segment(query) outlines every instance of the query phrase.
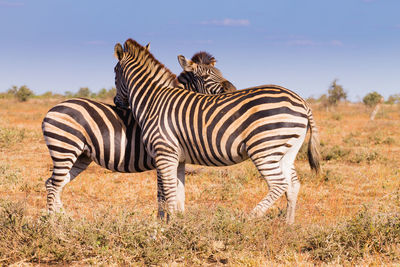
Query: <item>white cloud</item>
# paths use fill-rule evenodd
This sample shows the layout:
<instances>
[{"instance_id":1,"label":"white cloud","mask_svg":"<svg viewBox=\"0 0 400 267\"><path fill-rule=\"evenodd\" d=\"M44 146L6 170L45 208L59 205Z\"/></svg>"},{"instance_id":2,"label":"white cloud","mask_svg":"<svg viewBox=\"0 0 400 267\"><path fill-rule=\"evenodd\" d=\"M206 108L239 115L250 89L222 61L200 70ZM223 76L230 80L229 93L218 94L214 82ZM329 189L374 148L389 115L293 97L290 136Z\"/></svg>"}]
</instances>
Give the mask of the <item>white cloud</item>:
<instances>
[{"instance_id":1,"label":"white cloud","mask_svg":"<svg viewBox=\"0 0 400 267\"><path fill-rule=\"evenodd\" d=\"M343 46L343 42L339 40L333 40L325 42L320 42L312 40L306 39L292 39L294 40L289 40L285 42L286 45L293 46L332 46L341 47Z\"/></svg>"},{"instance_id":2,"label":"white cloud","mask_svg":"<svg viewBox=\"0 0 400 267\"><path fill-rule=\"evenodd\" d=\"M180 42L182 43L180 44L187 45L209 45L214 43L214 41L212 40L185 40Z\"/></svg>"},{"instance_id":3,"label":"white cloud","mask_svg":"<svg viewBox=\"0 0 400 267\"><path fill-rule=\"evenodd\" d=\"M248 26L250 25L250 21L246 19L236 19L226 18L222 20L214 20L202 21L201 24L206 25L210 25L227 26Z\"/></svg>"},{"instance_id":4,"label":"white cloud","mask_svg":"<svg viewBox=\"0 0 400 267\"><path fill-rule=\"evenodd\" d=\"M91 41L87 41L83 43L86 45L103 45L107 44L107 42L100 40L93 40Z\"/></svg>"},{"instance_id":5,"label":"white cloud","mask_svg":"<svg viewBox=\"0 0 400 267\"><path fill-rule=\"evenodd\" d=\"M300 39L296 40L291 40L287 41L287 43L286 44L290 46L315 46L320 44L318 43L317 43L311 40L303 39Z\"/></svg>"},{"instance_id":6,"label":"white cloud","mask_svg":"<svg viewBox=\"0 0 400 267\"><path fill-rule=\"evenodd\" d=\"M7 7L19 7L24 6L24 3L20 2L16 2L4 1L0 1L0 6Z\"/></svg>"},{"instance_id":7,"label":"white cloud","mask_svg":"<svg viewBox=\"0 0 400 267\"><path fill-rule=\"evenodd\" d=\"M329 42L330 45L335 46L339 46L339 47L343 46L343 42L339 40L333 40Z\"/></svg>"}]
</instances>

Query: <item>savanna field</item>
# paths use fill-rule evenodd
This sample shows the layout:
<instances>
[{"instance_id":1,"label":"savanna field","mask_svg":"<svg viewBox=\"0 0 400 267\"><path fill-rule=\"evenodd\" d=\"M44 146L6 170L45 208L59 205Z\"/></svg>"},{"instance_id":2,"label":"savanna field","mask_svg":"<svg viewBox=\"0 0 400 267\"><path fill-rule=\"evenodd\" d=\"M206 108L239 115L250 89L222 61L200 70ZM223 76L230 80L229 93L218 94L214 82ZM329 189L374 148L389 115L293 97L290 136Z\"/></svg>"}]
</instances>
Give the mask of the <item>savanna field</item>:
<instances>
[{"instance_id":1,"label":"savanna field","mask_svg":"<svg viewBox=\"0 0 400 267\"><path fill-rule=\"evenodd\" d=\"M62 99L33 99L23 103L12 99L0 99L0 265L18 264L111 265L224 265L233 266L341 264L380 265L399 265L400 259L400 104L382 104L374 120L369 120L372 109L361 103L342 103L328 110L318 103L311 104L320 135L322 157L322 174L318 176L311 172L307 159L306 144L297 156L296 168L302 185L298 199L295 224L290 226L285 224L286 198L280 199L262 219L247 220L246 215L266 195L268 188L250 161L229 167L217 168L192 166L186 177L186 213L173 218L168 224L157 219L156 176L154 171L136 174L113 173L92 163L89 168L64 188L62 195L65 214L47 217L45 181L51 174L52 163L41 132L41 122L47 111Z\"/></svg>"}]
</instances>

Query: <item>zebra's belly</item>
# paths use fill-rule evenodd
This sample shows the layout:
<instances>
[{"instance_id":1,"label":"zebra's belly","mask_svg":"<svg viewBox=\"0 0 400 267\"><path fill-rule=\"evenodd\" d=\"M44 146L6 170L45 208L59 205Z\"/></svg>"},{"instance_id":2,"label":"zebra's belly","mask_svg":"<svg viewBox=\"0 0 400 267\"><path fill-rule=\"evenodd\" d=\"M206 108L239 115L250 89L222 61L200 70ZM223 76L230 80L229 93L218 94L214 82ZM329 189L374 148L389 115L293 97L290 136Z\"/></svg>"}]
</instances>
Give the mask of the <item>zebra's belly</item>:
<instances>
[{"instance_id":1,"label":"zebra's belly","mask_svg":"<svg viewBox=\"0 0 400 267\"><path fill-rule=\"evenodd\" d=\"M224 149L217 145L213 147L204 148L200 150L195 150L185 149L185 162L187 163L206 166L228 166L236 164L244 161L249 158L247 153L243 145L233 147L225 148Z\"/></svg>"},{"instance_id":2,"label":"zebra's belly","mask_svg":"<svg viewBox=\"0 0 400 267\"><path fill-rule=\"evenodd\" d=\"M126 131L120 128L121 129L114 129L113 134L114 138L109 138L110 135L104 129L101 136L105 136L101 142L97 140L98 145L96 150L93 140L88 146L91 148L87 153L90 158L99 165L112 171L127 173L136 173L155 169L154 165L151 158L146 151L144 147L143 142L140 136L139 128L135 128L132 132Z\"/></svg>"}]
</instances>

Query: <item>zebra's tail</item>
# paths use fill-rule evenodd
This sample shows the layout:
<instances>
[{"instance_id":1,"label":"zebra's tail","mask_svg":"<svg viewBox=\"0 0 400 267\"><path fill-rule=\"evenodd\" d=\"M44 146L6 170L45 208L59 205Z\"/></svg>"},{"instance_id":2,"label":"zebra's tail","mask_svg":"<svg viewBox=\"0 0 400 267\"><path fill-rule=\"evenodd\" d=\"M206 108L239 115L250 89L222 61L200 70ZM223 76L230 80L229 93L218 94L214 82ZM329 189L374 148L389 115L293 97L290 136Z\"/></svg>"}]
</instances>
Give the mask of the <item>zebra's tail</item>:
<instances>
[{"instance_id":1,"label":"zebra's tail","mask_svg":"<svg viewBox=\"0 0 400 267\"><path fill-rule=\"evenodd\" d=\"M318 132L315 121L314 121L311 109L309 109L307 114L308 118L310 133L310 137L308 147L308 158L311 169L312 169L318 174L320 173L321 169L320 163L321 159L320 147L320 143L318 135Z\"/></svg>"}]
</instances>

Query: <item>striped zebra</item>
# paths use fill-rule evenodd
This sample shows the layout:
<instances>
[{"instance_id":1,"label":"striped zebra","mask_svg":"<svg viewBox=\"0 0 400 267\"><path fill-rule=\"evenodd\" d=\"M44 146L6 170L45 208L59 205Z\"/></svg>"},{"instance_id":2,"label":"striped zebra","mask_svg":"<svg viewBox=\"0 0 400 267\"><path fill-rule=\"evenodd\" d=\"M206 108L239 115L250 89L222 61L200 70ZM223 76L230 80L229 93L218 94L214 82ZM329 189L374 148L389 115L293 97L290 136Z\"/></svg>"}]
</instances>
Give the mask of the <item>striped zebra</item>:
<instances>
[{"instance_id":1,"label":"striped zebra","mask_svg":"<svg viewBox=\"0 0 400 267\"><path fill-rule=\"evenodd\" d=\"M155 169L152 159L147 153L143 145L140 128L134 119L130 110L125 108L121 108L87 99L77 98L64 101L50 109L43 120L42 127L44 138L53 162L53 174L46 182L47 196L47 206L49 213L58 211L62 208L61 195L62 188L88 167L92 161L103 167L113 171L129 173L141 172ZM234 86L224 78L218 70L214 75L214 82L212 88L202 87L201 91L205 93L221 93L236 90ZM216 59L206 52L198 52L191 59L201 65L214 65ZM177 85L188 90L196 90L195 85L191 81L184 70L178 77L179 82ZM184 179L179 184L180 191L184 189ZM184 190L179 194L183 198L179 201L184 202Z\"/></svg>"},{"instance_id":2,"label":"striped zebra","mask_svg":"<svg viewBox=\"0 0 400 267\"><path fill-rule=\"evenodd\" d=\"M266 85L218 95L207 95L186 91L175 87L175 76L152 56L153 55L134 40L128 39L123 47L118 42L115 46L114 53L118 61L115 68L115 76L117 92L115 104L130 107L135 118L141 128L144 146L154 161L160 181L161 201L165 202L165 209L159 211L159 215L163 215L166 210L172 213L181 209L178 204L176 180L184 170L184 163L212 166L223 166L236 164L250 158L269 186L268 194L256 205L249 217L261 217L275 201L285 193L288 201L286 219L289 224L294 222L295 208L300 185L294 166L294 160L305 138L308 128L311 132L308 150L310 167L318 172L320 159L317 130L310 108L304 100L292 91L276 85ZM199 66L194 62L179 56L180 63L185 71L191 73L198 81L206 83L207 76L196 76Z\"/></svg>"}]
</instances>

